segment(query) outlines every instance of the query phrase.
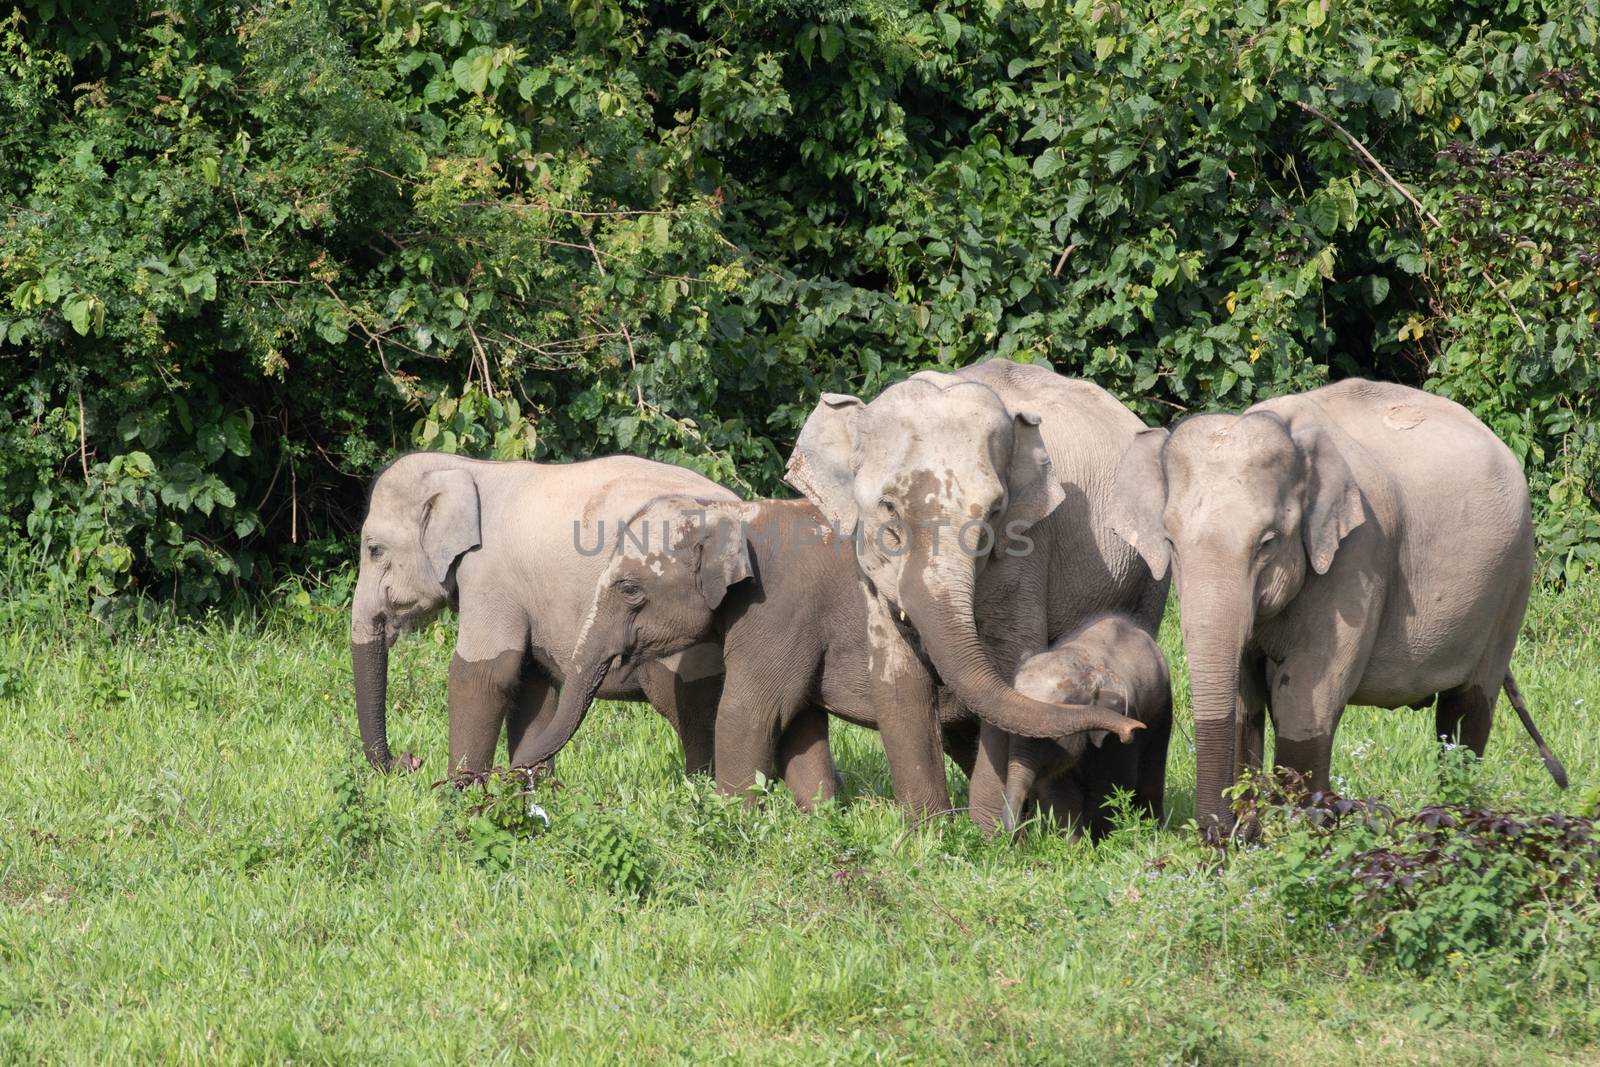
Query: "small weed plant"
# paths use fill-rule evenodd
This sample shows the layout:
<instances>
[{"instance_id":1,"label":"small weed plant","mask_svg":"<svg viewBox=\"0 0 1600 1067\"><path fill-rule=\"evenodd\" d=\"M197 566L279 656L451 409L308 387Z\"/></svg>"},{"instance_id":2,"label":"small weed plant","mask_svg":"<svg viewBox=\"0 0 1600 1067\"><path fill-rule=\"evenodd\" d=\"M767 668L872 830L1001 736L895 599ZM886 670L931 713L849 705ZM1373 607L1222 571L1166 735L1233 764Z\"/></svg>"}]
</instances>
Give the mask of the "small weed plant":
<instances>
[{"instance_id":1,"label":"small weed plant","mask_svg":"<svg viewBox=\"0 0 1600 1067\"><path fill-rule=\"evenodd\" d=\"M372 772L366 768L351 761L340 771L333 784L333 806L327 817L329 837L347 861L363 863L371 860L390 837L389 823L377 807L367 788L367 780Z\"/></svg>"}]
</instances>

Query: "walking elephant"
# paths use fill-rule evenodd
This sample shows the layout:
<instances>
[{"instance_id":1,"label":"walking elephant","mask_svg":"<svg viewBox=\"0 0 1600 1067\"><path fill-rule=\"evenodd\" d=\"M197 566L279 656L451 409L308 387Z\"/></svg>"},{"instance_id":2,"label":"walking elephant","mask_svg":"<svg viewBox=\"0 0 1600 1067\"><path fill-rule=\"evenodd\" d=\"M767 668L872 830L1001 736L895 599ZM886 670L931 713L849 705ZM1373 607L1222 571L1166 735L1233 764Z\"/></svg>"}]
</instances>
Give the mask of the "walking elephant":
<instances>
[{"instance_id":1,"label":"walking elephant","mask_svg":"<svg viewBox=\"0 0 1600 1067\"><path fill-rule=\"evenodd\" d=\"M725 674L715 727L715 767L718 786L730 794L745 793L759 774L780 774L802 806L834 796L839 785L828 746L828 713L869 728L881 728L886 708L878 703L869 637L872 614L853 562L854 549L806 500L768 500L730 505L688 497L656 498L631 520L599 582L574 661L577 677L615 660L625 666L669 656L707 641L722 645ZM1058 709L1055 728L1062 734L1104 729L1129 739L1138 724L1103 707L1075 706ZM587 706L563 693L556 723L532 745L534 759L553 755L577 730ZM953 725L971 718L956 700L941 705Z\"/></svg>"},{"instance_id":2,"label":"walking elephant","mask_svg":"<svg viewBox=\"0 0 1600 1067\"><path fill-rule=\"evenodd\" d=\"M459 634L448 677L449 771L481 772L491 766L503 723L511 765L532 765L528 750L542 723L554 716L556 686L567 687L575 642L607 558L604 534L652 498L667 492L692 493L710 501L733 502L735 495L689 470L633 457L612 457L571 464L478 461L440 453L412 453L395 461L375 479L361 533L359 574L352 604L351 641L356 703L365 755L379 769L413 769L418 759L390 753L386 725L387 651L402 631L427 624L448 604L459 616ZM710 770L716 697L720 684L720 654L710 645L671 665L644 660L621 672L603 665L581 680L589 695L648 700L672 723L683 743L689 772Z\"/></svg>"},{"instance_id":3,"label":"walking elephant","mask_svg":"<svg viewBox=\"0 0 1600 1067\"><path fill-rule=\"evenodd\" d=\"M1102 611L1126 612L1153 635L1164 609L1167 587L1110 528L1117 462L1142 427L1138 419L1113 397L1092 383L1064 378L1044 367L997 359L952 373L922 372L885 390L869 404L850 396L825 394L801 430L786 477L853 546L858 579L867 595L869 673L897 799L913 812L943 811L949 806L933 693L937 679L948 685L983 725L957 726L951 744L972 780L973 808L998 814L1011 735L1050 737L1068 733L1066 712L1017 692L1010 682L1022 660Z\"/></svg>"},{"instance_id":4,"label":"walking elephant","mask_svg":"<svg viewBox=\"0 0 1600 1067\"><path fill-rule=\"evenodd\" d=\"M1270 709L1276 733L1275 763L1307 775L1313 788L1326 789L1334 733L1346 704L1425 707L1437 697L1436 730L1482 755L1502 685L1559 782L1566 777L1534 728L1508 670L1530 591L1535 554L1526 481L1512 453L1473 415L1447 399L1394 384L1349 380L1312 391L1265 401L1238 415L1202 415L1185 419L1171 432L1147 430L1128 448L1117 479L1118 533L1139 550L1155 577L1174 569L1193 696L1197 757L1196 817L1209 835L1228 833L1232 817L1223 796L1242 768L1261 765L1265 712Z\"/></svg>"}]
</instances>

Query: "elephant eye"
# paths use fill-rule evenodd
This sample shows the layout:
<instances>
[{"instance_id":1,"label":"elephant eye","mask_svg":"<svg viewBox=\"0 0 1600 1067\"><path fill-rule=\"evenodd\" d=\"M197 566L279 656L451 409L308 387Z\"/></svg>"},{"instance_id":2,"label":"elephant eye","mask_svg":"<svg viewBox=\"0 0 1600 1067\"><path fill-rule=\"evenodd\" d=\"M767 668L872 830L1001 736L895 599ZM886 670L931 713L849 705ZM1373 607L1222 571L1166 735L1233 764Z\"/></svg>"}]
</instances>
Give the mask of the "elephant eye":
<instances>
[{"instance_id":1,"label":"elephant eye","mask_svg":"<svg viewBox=\"0 0 1600 1067\"><path fill-rule=\"evenodd\" d=\"M879 500L879 506L885 515L892 519L898 516L896 507L892 501L885 498Z\"/></svg>"},{"instance_id":2,"label":"elephant eye","mask_svg":"<svg viewBox=\"0 0 1600 1067\"><path fill-rule=\"evenodd\" d=\"M630 579L624 579L618 583L616 588L624 601L631 605L636 606L643 604L646 598L644 589L637 581Z\"/></svg>"},{"instance_id":3,"label":"elephant eye","mask_svg":"<svg viewBox=\"0 0 1600 1067\"><path fill-rule=\"evenodd\" d=\"M1258 543L1258 550L1264 549L1270 544L1277 539L1277 532L1269 530L1262 535Z\"/></svg>"},{"instance_id":4,"label":"elephant eye","mask_svg":"<svg viewBox=\"0 0 1600 1067\"><path fill-rule=\"evenodd\" d=\"M384 554L384 550L383 546L374 543L370 543L367 547L367 552L370 559L374 560L378 560L382 558Z\"/></svg>"}]
</instances>

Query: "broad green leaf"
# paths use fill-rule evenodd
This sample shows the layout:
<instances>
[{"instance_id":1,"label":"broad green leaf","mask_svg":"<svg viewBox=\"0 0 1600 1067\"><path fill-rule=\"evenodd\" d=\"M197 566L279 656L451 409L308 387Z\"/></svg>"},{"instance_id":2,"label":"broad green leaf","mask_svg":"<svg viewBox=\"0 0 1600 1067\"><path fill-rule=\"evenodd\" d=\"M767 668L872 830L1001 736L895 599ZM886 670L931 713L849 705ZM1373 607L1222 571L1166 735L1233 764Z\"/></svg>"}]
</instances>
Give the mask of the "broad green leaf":
<instances>
[{"instance_id":1,"label":"broad green leaf","mask_svg":"<svg viewBox=\"0 0 1600 1067\"><path fill-rule=\"evenodd\" d=\"M92 306L91 299L86 297L76 297L64 302L62 306L63 316L79 335L87 335L90 327L90 317Z\"/></svg>"},{"instance_id":2,"label":"broad green leaf","mask_svg":"<svg viewBox=\"0 0 1600 1067\"><path fill-rule=\"evenodd\" d=\"M1052 151L1035 158L1032 167L1032 172L1036 179L1046 180L1059 171L1065 166L1065 160L1056 152Z\"/></svg>"},{"instance_id":3,"label":"broad green leaf","mask_svg":"<svg viewBox=\"0 0 1600 1067\"><path fill-rule=\"evenodd\" d=\"M1107 169L1113 175L1120 173L1133 163L1140 156L1140 147L1133 145L1122 144L1115 147L1108 152L1105 158Z\"/></svg>"}]
</instances>

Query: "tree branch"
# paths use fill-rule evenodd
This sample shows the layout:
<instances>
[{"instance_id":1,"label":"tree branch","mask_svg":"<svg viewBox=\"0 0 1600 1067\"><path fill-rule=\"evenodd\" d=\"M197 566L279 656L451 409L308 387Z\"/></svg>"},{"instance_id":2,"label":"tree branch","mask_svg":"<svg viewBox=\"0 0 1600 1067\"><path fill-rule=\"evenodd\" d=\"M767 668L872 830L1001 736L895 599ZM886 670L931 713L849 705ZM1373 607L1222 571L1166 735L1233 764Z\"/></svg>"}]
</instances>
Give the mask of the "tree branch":
<instances>
[{"instance_id":1,"label":"tree branch","mask_svg":"<svg viewBox=\"0 0 1600 1067\"><path fill-rule=\"evenodd\" d=\"M1363 143L1338 122L1315 106L1300 100L1293 100L1297 107L1335 131L1376 174L1407 200L1420 216L1442 233L1453 246L1458 243L1448 235L1442 221L1417 198L1408 187L1393 176ZM1480 274L1504 303L1523 332L1525 339L1530 338L1530 332L1515 305L1499 281L1490 275L1487 269L1480 268Z\"/></svg>"}]
</instances>

